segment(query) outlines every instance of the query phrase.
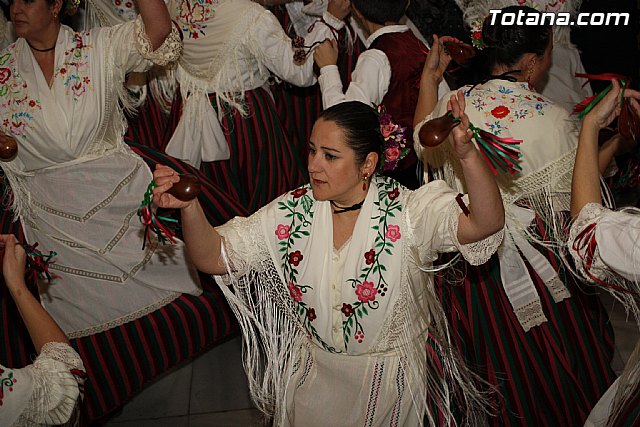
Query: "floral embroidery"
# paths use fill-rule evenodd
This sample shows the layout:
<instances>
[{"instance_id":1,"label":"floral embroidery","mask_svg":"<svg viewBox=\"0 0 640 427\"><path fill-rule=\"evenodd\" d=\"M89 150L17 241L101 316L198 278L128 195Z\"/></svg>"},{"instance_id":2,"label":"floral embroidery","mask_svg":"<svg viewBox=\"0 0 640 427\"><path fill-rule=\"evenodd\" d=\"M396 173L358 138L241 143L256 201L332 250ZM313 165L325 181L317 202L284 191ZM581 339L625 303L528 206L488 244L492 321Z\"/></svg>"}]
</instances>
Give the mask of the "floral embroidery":
<instances>
[{"instance_id":1,"label":"floral embroidery","mask_svg":"<svg viewBox=\"0 0 640 427\"><path fill-rule=\"evenodd\" d=\"M394 243L401 238L400 226L387 223L388 219L397 215L402 209L400 201L396 195L399 190L399 184L392 180L379 180L378 185L378 199L375 203L379 208L378 224L372 227L377 233L374 243L373 261L369 263L371 250L364 253L366 264L357 279L348 280L354 290L358 300L348 305L343 305L342 312L345 317L343 321L343 337L346 345L348 345L353 330L353 338L361 344L365 336L365 329L359 319L369 315L369 310L375 310L380 306L376 296L384 297L388 291L388 283L384 276L386 268L380 261L380 256L383 252L391 256ZM371 281L370 277L375 278L375 282ZM380 230L385 230L384 234Z\"/></svg>"},{"instance_id":2,"label":"floral embroidery","mask_svg":"<svg viewBox=\"0 0 640 427\"><path fill-rule=\"evenodd\" d=\"M10 50L0 57L0 109L2 109L4 117L2 123L5 133L9 133L16 137L26 138L25 133L28 123L32 121L36 112L42 108L39 100L30 98L27 89L27 85L20 76L15 66L15 59L13 55L15 44L8 48Z\"/></svg>"},{"instance_id":3,"label":"floral embroidery","mask_svg":"<svg viewBox=\"0 0 640 427\"><path fill-rule=\"evenodd\" d=\"M375 300L375 297L377 293L377 289L374 286L373 282L368 281L358 284L355 291L359 301L366 303L370 302Z\"/></svg>"},{"instance_id":4,"label":"floral embroidery","mask_svg":"<svg viewBox=\"0 0 640 427\"><path fill-rule=\"evenodd\" d=\"M289 254L289 263L297 267L304 257L300 251L296 251L294 252Z\"/></svg>"},{"instance_id":5,"label":"floral embroidery","mask_svg":"<svg viewBox=\"0 0 640 427\"><path fill-rule=\"evenodd\" d=\"M118 15L124 19L122 20L129 21L135 19L137 14L133 0L112 0L113 5L115 10Z\"/></svg>"},{"instance_id":6,"label":"floral embroidery","mask_svg":"<svg viewBox=\"0 0 640 427\"><path fill-rule=\"evenodd\" d=\"M389 225L385 234L385 236L393 242L395 242L401 238L400 227L397 225Z\"/></svg>"},{"instance_id":7,"label":"floral embroidery","mask_svg":"<svg viewBox=\"0 0 640 427\"><path fill-rule=\"evenodd\" d=\"M89 53L93 46L85 44L85 41L80 33L75 33L72 37L73 46L64 52L65 58L62 66L57 68L54 74L54 78L61 78L66 89L66 95L72 94L74 100L77 101L88 90L92 90L91 85L89 61ZM89 33L84 34L87 38Z\"/></svg>"},{"instance_id":8,"label":"floral embroidery","mask_svg":"<svg viewBox=\"0 0 640 427\"><path fill-rule=\"evenodd\" d=\"M470 99L468 101L476 110L484 115L486 129L495 135L499 135L504 131L508 132L510 124L520 120L524 120L538 116L544 115L549 103L545 99L530 92L523 88L523 91L518 91L499 84L496 92L495 86L491 87L476 87L472 90L466 89L465 96Z\"/></svg>"},{"instance_id":9,"label":"floral embroidery","mask_svg":"<svg viewBox=\"0 0 640 427\"><path fill-rule=\"evenodd\" d=\"M313 289L312 286L298 283L298 272L297 268L305 257L300 250L290 251L294 243L301 238L311 236L308 229L312 226L309 220L313 218L313 213L311 209L313 205L313 200L308 194L308 185L291 192L293 199L278 202L278 209L287 211L284 217L292 219L290 225L279 224L275 232L279 242L279 251L282 255L282 266L285 277L289 280L288 289L291 297L297 303L296 311L310 335L318 341L326 351L337 353L338 350L324 342L312 323L317 317L315 308L309 306L303 299L304 294ZM302 206L302 213L298 208Z\"/></svg>"},{"instance_id":10,"label":"floral embroidery","mask_svg":"<svg viewBox=\"0 0 640 427\"><path fill-rule=\"evenodd\" d=\"M14 378L14 374L11 369L6 376L4 375L6 371L0 368L0 406L2 406L5 394L5 390L12 393L14 384L17 383L17 379Z\"/></svg>"},{"instance_id":11,"label":"floral embroidery","mask_svg":"<svg viewBox=\"0 0 640 427\"><path fill-rule=\"evenodd\" d=\"M275 232L275 233L279 240L283 240L288 239L290 235L289 231L291 227L281 224L279 224Z\"/></svg>"},{"instance_id":12,"label":"floral embroidery","mask_svg":"<svg viewBox=\"0 0 640 427\"><path fill-rule=\"evenodd\" d=\"M349 304L345 303L344 302L341 310L345 317L350 317L354 312L353 307Z\"/></svg>"},{"instance_id":13,"label":"floral embroidery","mask_svg":"<svg viewBox=\"0 0 640 427\"><path fill-rule=\"evenodd\" d=\"M375 252L372 248L371 250L365 253L365 261L367 265L368 265L372 264L375 260Z\"/></svg>"},{"instance_id":14,"label":"floral embroidery","mask_svg":"<svg viewBox=\"0 0 640 427\"><path fill-rule=\"evenodd\" d=\"M506 107L502 105L491 110L491 113L494 117L499 118L503 118L507 116L510 112L510 110Z\"/></svg>"},{"instance_id":15,"label":"floral embroidery","mask_svg":"<svg viewBox=\"0 0 640 427\"><path fill-rule=\"evenodd\" d=\"M218 0L183 0L180 9L179 17L182 23L182 31L190 37L188 38L197 39L201 36L206 35L205 31L208 26L202 23L208 21L214 14L214 7L218 5Z\"/></svg>"}]
</instances>

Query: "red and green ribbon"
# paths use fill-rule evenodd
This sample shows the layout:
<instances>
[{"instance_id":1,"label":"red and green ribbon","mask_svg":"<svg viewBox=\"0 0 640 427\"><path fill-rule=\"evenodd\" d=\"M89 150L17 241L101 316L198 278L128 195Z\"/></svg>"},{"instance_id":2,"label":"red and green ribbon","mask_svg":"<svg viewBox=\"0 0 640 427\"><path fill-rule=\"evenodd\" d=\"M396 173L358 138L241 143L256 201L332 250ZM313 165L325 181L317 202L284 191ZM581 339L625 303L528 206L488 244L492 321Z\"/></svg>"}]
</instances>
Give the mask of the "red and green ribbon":
<instances>
[{"instance_id":1,"label":"red and green ribbon","mask_svg":"<svg viewBox=\"0 0 640 427\"><path fill-rule=\"evenodd\" d=\"M597 94L587 98L574 106L573 113L579 113L577 117L581 120L601 101L612 88L610 83L604 90ZM622 75L614 73L593 74L577 73L574 76L587 79L583 85L583 86L592 80L609 81L613 79L620 80L624 91L630 79Z\"/></svg>"},{"instance_id":2,"label":"red and green ribbon","mask_svg":"<svg viewBox=\"0 0 640 427\"><path fill-rule=\"evenodd\" d=\"M155 234L159 242L163 244L169 243L176 243L175 237L176 235L175 229L178 222L176 219L165 216L158 215L153 209L153 189L157 187L156 181L151 181L147 188L142 201L138 209L137 213L141 221L145 226L144 239L142 249L144 250L148 241L150 241L152 232Z\"/></svg>"},{"instance_id":3,"label":"red and green ribbon","mask_svg":"<svg viewBox=\"0 0 640 427\"><path fill-rule=\"evenodd\" d=\"M54 278L60 278L49 271L49 265L53 257L54 257L58 254L52 250L47 255L37 250L38 242L32 245L24 244L22 245L26 254L26 271L25 275L28 280L32 280L35 284L37 281L38 276L44 276L49 282Z\"/></svg>"},{"instance_id":4,"label":"red and green ribbon","mask_svg":"<svg viewBox=\"0 0 640 427\"><path fill-rule=\"evenodd\" d=\"M519 163L522 156L518 145L524 141L512 138L499 137L489 132L479 128L470 123L469 128L473 133L473 138L476 142L479 150L489 165L494 175L496 175L500 172L506 172L514 175L517 171L521 171L521 167Z\"/></svg>"}]
</instances>

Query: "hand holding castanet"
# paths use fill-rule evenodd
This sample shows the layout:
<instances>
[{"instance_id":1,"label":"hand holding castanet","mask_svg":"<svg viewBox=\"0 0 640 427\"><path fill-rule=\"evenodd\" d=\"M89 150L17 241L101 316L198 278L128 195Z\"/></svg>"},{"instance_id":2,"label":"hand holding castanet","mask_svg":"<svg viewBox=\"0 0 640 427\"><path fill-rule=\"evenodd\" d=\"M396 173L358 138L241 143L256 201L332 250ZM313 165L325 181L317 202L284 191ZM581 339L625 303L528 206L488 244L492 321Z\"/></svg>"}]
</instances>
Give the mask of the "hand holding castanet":
<instances>
[{"instance_id":1,"label":"hand holding castanet","mask_svg":"<svg viewBox=\"0 0 640 427\"><path fill-rule=\"evenodd\" d=\"M197 197L201 190L201 185L198 179L195 175L191 174L180 174L180 181L173 183L173 186L166 192L179 200L186 202L190 201Z\"/></svg>"},{"instance_id":2,"label":"hand holding castanet","mask_svg":"<svg viewBox=\"0 0 640 427\"><path fill-rule=\"evenodd\" d=\"M460 123L460 120L456 118L450 112L440 117L428 121L420 128L419 135L420 142L423 147L435 147L444 142L449 135L452 129Z\"/></svg>"}]
</instances>

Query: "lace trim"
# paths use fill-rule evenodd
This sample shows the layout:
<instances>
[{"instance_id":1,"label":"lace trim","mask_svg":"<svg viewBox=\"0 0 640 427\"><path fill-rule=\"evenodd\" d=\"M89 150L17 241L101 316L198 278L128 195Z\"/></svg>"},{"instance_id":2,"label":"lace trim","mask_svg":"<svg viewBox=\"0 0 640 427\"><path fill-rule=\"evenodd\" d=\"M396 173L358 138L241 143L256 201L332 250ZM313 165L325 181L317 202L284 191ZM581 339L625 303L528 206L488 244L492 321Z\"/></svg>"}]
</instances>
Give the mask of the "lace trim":
<instances>
[{"instance_id":1,"label":"lace trim","mask_svg":"<svg viewBox=\"0 0 640 427\"><path fill-rule=\"evenodd\" d=\"M124 316L99 325L77 331L67 332L68 339L73 339L96 334L125 324L147 315L161 308L170 303L180 296L182 293L174 292L170 292L169 295L163 298L157 302L137 311Z\"/></svg>"},{"instance_id":2,"label":"lace trim","mask_svg":"<svg viewBox=\"0 0 640 427\"><path fill-rule=\"evenodd\" d=\"M67 343L51 342L44 345L40 354L32 366L28 367L33 373L33 393L24 411L15 424L21 426L44 425L57 425L66 424L71 420L78 420L74 415L79 409L77 402L82 395L81 391L84 383L84 375L74 375L71 370L78 370L84 372L84 366L78 354Z\"/></svg>"},{"instance_id":3,"label":"lace trim","mask_svg":"<svg viewBox=\"0 0 640 427\"><path fill-rule=\"evenodd\" d=\"M566 299L571 297L571 294L569 290L558 276L555 276L549 283L545 283L551 295L556 303L558 303Z\"/></svg>"},{"instance_id":4,"label":"lace trim","mask_svg":"<svg viewBox=\"0 0 640 427\"><path fill-rule=\"evenodd\" d=\"M479 241L463 245L458 240L457 234L460 214L460 208L455 201L451 203L447 217L449 220L449 233L459 251L465 259L472 265L480 265L487 262L496 251L502 242L504 235L504 227L497 232L486 238Z\"/></svg>"},{"instance_id":5,"label":"lace trim","mask_svg":"<svg viewBox=\"0 0 640 427\"><path fill-rule=\"evenodd\" d=\"M171 24L171 31L162 44L154 51L151 43L145 31L142 19L139 15L135 21L136 28L136 47L141 56L159 66L164 66L179 59L183 49L183 45L179 32L175 26Z\"/></svg>"},{"instance_id":6,"label":"lace trim","mask_svg":"<svg viewBox=\"0 0 640 427\"><path fill-rule=\"evenodd\" d=\"M518 320L525 332L528 332L531 328L540 325L548 320L544 314L541 303L537 295L535 300L514 310L514 312Z\"/></svg>"}]
</instances>

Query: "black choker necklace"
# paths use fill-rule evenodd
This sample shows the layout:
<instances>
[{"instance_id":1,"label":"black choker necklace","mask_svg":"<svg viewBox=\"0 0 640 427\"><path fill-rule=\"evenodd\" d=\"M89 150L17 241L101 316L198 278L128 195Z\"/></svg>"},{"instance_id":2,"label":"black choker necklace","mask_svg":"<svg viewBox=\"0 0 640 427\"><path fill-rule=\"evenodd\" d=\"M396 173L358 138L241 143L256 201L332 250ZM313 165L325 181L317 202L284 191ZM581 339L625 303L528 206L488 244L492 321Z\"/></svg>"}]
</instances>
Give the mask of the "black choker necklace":
<instances>
[{"instance_id":1,"label":"black choker necklace","mask_svg":"<svg viewBox=\"0 0 640 427\"><path fill-rule=\"evenodd\" d=\"M45 49L40 49L35 47L27 40L26 39L27 43L31 49L40 52L46 52L54 50L56 46L55 43L53 47Z\"/></svg>"},{"instance_id":2,"label":"black choker necklace","mask_svg":"<svg viewBox=\"0 0 640 427\"><path fill-rule=\"evenodd\" d=\"M333 200L329 200L334 209L333 213L337 214L346 212L351 211L360 210L365 200L359 203L357 203L349 207L341 207L336 204Z\"/></svg>"}]
</instances>

